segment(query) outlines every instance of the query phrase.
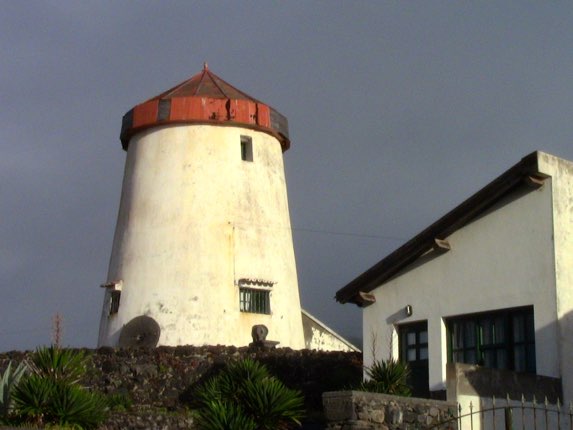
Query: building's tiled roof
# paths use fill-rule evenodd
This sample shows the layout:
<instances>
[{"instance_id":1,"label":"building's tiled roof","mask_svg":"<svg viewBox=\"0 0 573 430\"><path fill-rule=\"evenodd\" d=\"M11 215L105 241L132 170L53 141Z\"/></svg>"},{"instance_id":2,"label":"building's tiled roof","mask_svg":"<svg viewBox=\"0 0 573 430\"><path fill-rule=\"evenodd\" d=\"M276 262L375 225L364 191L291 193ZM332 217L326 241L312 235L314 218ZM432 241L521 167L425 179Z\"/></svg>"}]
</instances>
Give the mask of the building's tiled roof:
<instances>
[{"instance_id":1,"label":"building's tiled roof","mask_svg":"<svg viewBox=\"0 0 573 430\"><path fill-rule=\"evenodd\" d=\"M181 123L195 123L219 125L232 125L259 130L273 135L280 141L283 151L288 149L290 145L287 118L271 107L250 96L231 85L210 71L206 64L201 72L168 90L136 106L124 115L120 137L123 148L127 150L131 137L137 133L152 127Z\"/></svg>"}]
</instances>

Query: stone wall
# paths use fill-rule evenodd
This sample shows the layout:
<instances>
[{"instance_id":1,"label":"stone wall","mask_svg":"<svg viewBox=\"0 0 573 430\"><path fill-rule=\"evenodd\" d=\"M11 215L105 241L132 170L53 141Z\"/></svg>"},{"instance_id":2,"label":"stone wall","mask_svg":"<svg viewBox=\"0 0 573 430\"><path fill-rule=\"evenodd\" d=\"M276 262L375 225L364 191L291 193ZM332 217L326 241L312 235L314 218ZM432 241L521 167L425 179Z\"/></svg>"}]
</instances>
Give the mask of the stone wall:
<instances>
[{"instance_id":1,"label":"stone wall","mask_svg":"<svg viewBox=\"0 0 573 430\"><path fill-rule=\"evenodd\" d=\"M444 430L457 429L457 424L455 420L439 426L435 426L456 416L457 403L425 399L401 397L382 394L353 391L340 391L323 393L324 414L327 421L326 430L385 430L428 429L432 428Z\"/></svg>"},{"instance_id":2,"label":"stone wall","mask_svg":"<svg viewBox=\"0 0 573 430\"><path fill-rule=\"evenodd\" d=\"M192 428L191 395L193 387L225 365L228 361L249 357L257 360L266 365L270 371L288 386L302 391L305 397L308 427L322 423L322 392L345 389L360 382L362 375L362 355L355 352L327 352L281 348L266 350L255 350L247 348L212 346L197 347L180 346L176 347L160 347L153 349L117 349L105 347L86 351L90 356L92 363L83 384L91 389L108 394L123 394L131 399L133 406L130 411L114 413L102 429L110 430L121 429L165 429ZM0 373L4 370L10 360L21 362L29 353L22 352L9 352L0 355Z\"/></svg>"}]
</instances>

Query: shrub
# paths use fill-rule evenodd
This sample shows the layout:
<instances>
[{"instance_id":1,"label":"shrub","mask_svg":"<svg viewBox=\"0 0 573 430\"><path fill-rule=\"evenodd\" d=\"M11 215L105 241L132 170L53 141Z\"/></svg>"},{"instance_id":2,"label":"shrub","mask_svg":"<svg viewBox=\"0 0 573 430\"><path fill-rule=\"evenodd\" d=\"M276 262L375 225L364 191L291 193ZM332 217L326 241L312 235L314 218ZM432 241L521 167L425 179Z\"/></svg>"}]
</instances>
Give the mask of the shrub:
<instances>
[{"instance_id":1,"label":"shrub","mask_svg":"<svg viewBox=\"0 0 573 430\"><path fill-rule=\"evenodd\" d=\"M409 397L412 393L408 382L408 378L410 374L410 369L407 363L390 358L388 359L375 361L373 365L365 369L366 374L369 379L365 381L360 385L359 389L365 391Z\"/></svg>"},{"instance_id":2,"label":"shrub","mask_svg":"<svg viewBox=\"0 0 573 430\"><path fill-rule=\"evenodd\" d=\"M72 384L57 384L55 388L54 395L49 405L48 412L53 417L53 421L60 425L77 425L85 429L95 428L105 419L107 408L107 401L101 394L87 391L78 385Z\"/></svg>"},{"instance_id":3,"label":"shrub","mask_svg":"<svg viewBox=\"0 0 573 430\"><path fill-rule=\"evenodd\" d=\"M31 358L30 367L33 373L56 382L62 382L70 384L74 384L79 383L81 379L85 374L88 360L86 356L83 352L69 349L62 349L53 345L52 346L37 349Z\"/></svg>"},{"instance_id":4,"label":"shrub","mask_svg":"<svg viewBox=\"0 0 573 430\"><path fill-rule=\"evenodd\" d=\"M23 376L25 375L28 369L25 363L21 363L15 368L12 367L12 362L9 363L5 371L0 378L0 423L4 422L5 424L8 420L13 409L13 404L12 393L15 387Z\"/></svg>"},{"instance_id":5,"label":"shrub","mask_svg":"<svg viewBox=\"0 0 573 430\"><path fill-rule=\"evenodd\" d=\"M123 393L112 393L114 394L109 394L105 397L107 405L110 410L117 411L126 411L131 409L133 402L131 398L127 394Z\"/></svg>"},{"instance_id":6,"label":"shrub","mask_svg":"<svg viewBox=\"0 0 573 430\"><path fill-rule=\"evenodd\" d=\"M100 394L90 392L80 386L79 382L85 373L87 360L84 353L71 350L65 350L53 346L48 348L41 348L36 351L31 358L30 368L32 373L22 378L15 387L13 393L15 412L21 420L37 425L53 424L88 429L97 427L104 419L108 408L106 399Z\"/></svg>"},{"instance_id":7,"label":"shrub","mask_svg":"<svg viewBox=\"0 0 573 430\"><path fill-rule=\"evenodd\" d=\"M201 429L222 430L257 430L257 425L252 417L248 416L241 407L230 401L217 400L213 400L204 403L199 413L197 421Z\"/></svg>"},{"instance_id":8,"label":"shrub","mask_svg":"<svg viewBox=\"0 0 573 430\"><path fill-rule=\"evenodd\" d=\"M54 383L50 380L35 374L32 374L22 379L19 384L15 387L13 395L15 408L18 415L26 421L35 424L40 425L47 421L44 420L49 403L53 395L54 387Z\"/></svg>"},{"instance_id":9,"label":"shrub","mask_svg":"<svg viewBox=\"0 0 573 430\"><path fill-rule=\"evenodd\" d=\"M198 423L201 429L210 430L269 430L286 429L300 424L303 413L303 396L299 391L289 389L280 381L269 373L265 366L249 358L232 364L201 386L195 393L198 406Z\"/></svg>"}]
</instances>

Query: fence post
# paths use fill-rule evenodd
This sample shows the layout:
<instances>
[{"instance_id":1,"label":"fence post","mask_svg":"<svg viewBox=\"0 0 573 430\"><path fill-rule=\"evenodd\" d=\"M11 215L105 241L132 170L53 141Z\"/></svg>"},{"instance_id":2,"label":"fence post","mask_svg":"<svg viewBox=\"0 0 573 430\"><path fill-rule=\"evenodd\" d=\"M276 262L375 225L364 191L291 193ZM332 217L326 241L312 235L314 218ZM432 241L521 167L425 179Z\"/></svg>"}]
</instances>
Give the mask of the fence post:
<instances>
[{"instance_id":1,"label":"fence post","mask_svg":"<svg viewBox=\"0 0 573 430\"><path fill-rule=\"evenodd\" d=\"M512 408L507 406L504 410L505 414L504 413L505 423L505 430L513 430L513 419Z\"/></svg>"},{"instance_id":2,"label":"fence post","mask_svg":"<svg viewBox=\"0 0 573 430\"><path fill-rule=\"evenodd\" d=\"M504 411L505 430L513 430L513 417L512 410L510 402L510 397L508 392L506 395L506 399L507 405Z\"/></svg>"}]
</instances>

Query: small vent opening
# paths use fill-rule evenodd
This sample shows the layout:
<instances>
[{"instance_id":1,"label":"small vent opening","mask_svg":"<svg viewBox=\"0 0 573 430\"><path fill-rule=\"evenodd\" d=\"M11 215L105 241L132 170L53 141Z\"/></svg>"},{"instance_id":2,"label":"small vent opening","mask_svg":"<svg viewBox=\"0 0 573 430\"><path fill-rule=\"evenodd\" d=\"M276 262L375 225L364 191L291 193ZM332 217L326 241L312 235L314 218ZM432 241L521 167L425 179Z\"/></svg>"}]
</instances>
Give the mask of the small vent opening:
<instances>
[{"instance_id":1,"label":"small vent opening","mask_svg":"<svg viewBox=\"0 0 573 430\"><path fill-rule=\"evenodd\" d=\"M253 161L253 157L252 138L248 136L241 136L241 142L240 140L241 150L241 159L244 161L252 162Z\"/></svg>"}]
</instances>

